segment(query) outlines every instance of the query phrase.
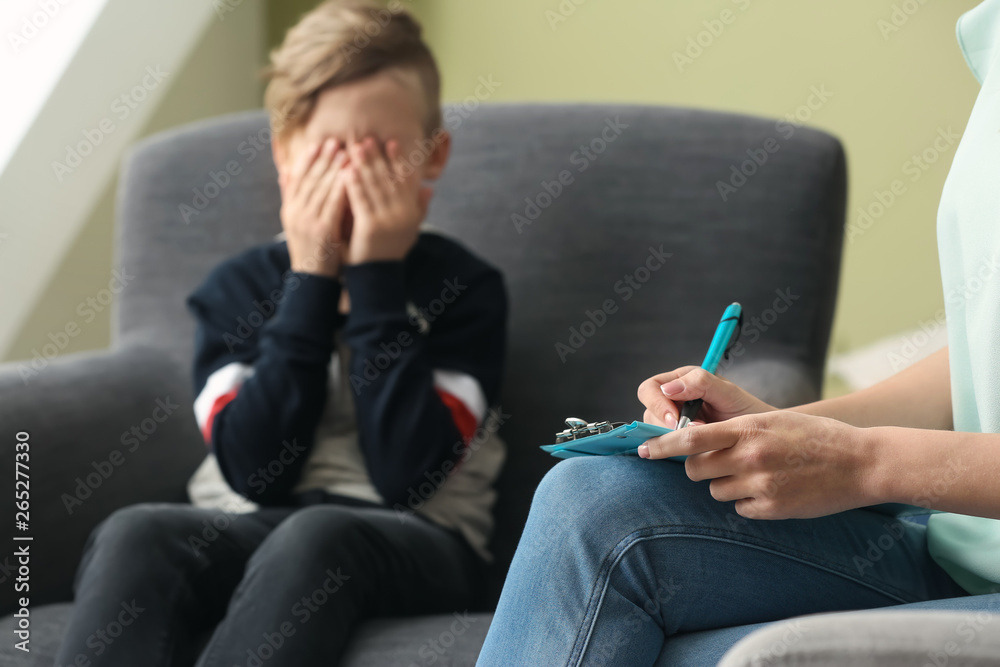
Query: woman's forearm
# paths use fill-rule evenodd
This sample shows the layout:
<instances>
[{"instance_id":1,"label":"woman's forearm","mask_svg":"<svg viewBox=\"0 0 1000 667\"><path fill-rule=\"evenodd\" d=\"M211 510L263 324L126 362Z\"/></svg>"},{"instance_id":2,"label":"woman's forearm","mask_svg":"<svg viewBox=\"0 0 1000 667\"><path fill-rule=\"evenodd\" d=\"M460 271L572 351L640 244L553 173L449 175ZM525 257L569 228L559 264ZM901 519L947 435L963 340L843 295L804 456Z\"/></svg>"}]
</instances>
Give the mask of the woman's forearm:
<instances>
[{"instance_id":1,"label":"woman's forearm","mask_svg":"<svg viewBox=\"0 0 1000 667\"><path fill-rule=\"evenodd\" d=\"M860 427L889 426L898 426L922 429L947 430L952 429L952 416L948 354L949 349L945 348L895 375L869 388L844 396L820 401L792 408L798 412L828 417Z\"/></svg>"},{"instance_id":2,"label":"woman's forearm","mask_svg":"<svg viewBox=\"0 0 1000 667\"><path fill-rule=\"evenodd\" d=\"M1000 434L965 433L894 427L865 428L875 453L875 462L870 479L872 497L877 502L909 504L948 512L1000 519Z\"/></svg>"}]
</instances>

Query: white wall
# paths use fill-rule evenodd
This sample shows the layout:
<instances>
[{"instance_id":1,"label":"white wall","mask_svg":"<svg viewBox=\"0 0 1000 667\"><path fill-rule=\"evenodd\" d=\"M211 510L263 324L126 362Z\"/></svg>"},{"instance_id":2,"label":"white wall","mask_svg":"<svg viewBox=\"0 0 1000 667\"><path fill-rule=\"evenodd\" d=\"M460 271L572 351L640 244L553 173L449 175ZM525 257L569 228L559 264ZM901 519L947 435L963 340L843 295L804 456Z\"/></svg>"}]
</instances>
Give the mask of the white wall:
<instances>
[{"instance_id":1,"label":"white wall","mask_svg":"<svg viewBox=\"0 0 1000 667\"><path fill-rule=\"evenodd\" d=\"M63 69L29 123L13 122L0 126L0 165L5 145L9 158L0 172L0 324L0 359L24 358L24 352L11 354L12 345L18 338L47 344L46 331L56 330L72 313L54 312L36 319L35 330L24 331L44 294L72 294L77 285L51 283L58 270L66 274L65 257L97 211L108 215L107 201L123 151L149 130L202 117L200 110L259 105L259 83L251 76L198 77L198 63L188 63L193 53L201 51L216 59L204 68L209 72L221 72L217 59L239 61L238 65L252 74L264 49L263 4L261 0L91 0L57 0L68 3L15 54L4 24L4 67L10 67L12 59L23 59L21 66L44 61L50 68L62 61ZM89 15L79 7L88 4L94 19L69 59L61 26L76 20L78 29ZM99 226L101 246L111 247L110 225ZM238 104L200 104L199 98L238 100ZM198 82L178 90L178 80L184 71L187 82ZM27 85L14 89L14 97L31 92ZM110 263L99 269L110 276ZM46 0L34 0L36 11Z\"/></svg>"}]
</instances>

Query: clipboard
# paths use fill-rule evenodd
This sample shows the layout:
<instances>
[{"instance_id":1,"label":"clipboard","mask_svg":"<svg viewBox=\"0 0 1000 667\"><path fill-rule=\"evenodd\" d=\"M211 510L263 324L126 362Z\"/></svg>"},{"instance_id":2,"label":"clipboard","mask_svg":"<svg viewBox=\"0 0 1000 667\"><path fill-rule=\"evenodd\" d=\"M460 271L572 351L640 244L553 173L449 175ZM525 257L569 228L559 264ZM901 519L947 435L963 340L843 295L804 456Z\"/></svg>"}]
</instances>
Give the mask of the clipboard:
<instances>
[{"instance_id":1,"label":"clipboard","mask_svg":"<svg viewBox=\"0 0 1000 667\"><path fill-rule=\"evenodd\" d=\"M638 456L637 448L647 440L672 432L672 429L636 421L629 424L616 425L611 422L598 422L589 424L581 420L571 418L566 420L570 428L556 435L558 443L540 446L542 450L557 458L564 459L586 456ZM686 460L685 455L669 459L680 461Z\"/></svg>"}]
</instances>

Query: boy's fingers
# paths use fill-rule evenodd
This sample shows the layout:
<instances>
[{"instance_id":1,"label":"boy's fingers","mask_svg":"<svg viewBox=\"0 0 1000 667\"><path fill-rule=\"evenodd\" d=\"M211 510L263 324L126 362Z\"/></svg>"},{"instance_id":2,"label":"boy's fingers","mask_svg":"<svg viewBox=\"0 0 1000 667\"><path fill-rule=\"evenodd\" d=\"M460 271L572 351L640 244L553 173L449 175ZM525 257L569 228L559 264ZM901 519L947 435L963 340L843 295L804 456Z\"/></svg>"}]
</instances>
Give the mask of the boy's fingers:
<instances>
[{"instance_id":1,"label":"boy's fingers","mask_svg":"<svg viewBox=\"0 0 1000 667\"><path fill-rule=\"evenodd\" d=\"M394 180L393 172L389 168L388 164L381 154L377 154L373 161L373 165L374 187L377 188L381 198L385 201L389 198L396 189L397 185Z\"/></svg>"},{"instance_id":2,"label":"boy's fingers","mask_svg":"<svg viewBox=\"0 0 1000 667\"><path fill-rule=\"evenodd\" d=\"M402 154L402 150L397 140L390 140L387 144L386 149L387 155L392 172L394 184L405 184L413 179L412 178L416 173L416 169L413 169L407 162L406 157Z\"/></svg>"},{"instance_id":3,"label":"boy's fingers","mask_svg":"<svg viewBox=\"0 0 1000 667\"><path fill-rule=\"evenodd\" d=\"M372 209L367 193L362 183L358 165L352 164L345 172L345 180L346 190L352 207L356 212L370 213Z\"/></svg>"},{"instance_id":4,"label":"boy's fingers","mask_svg":"<svg viewBox=\"0 0 1000 667\"><path fill-rule=\"evenodd\" d=\"M340 173L346 161L346 154L342 149L335 154L327 170L322 174L320 179L307 204L310 210L315 210L318 214L322 215L322 211L329 197L334 184Z\"/></svg>"},{"instance_id":5,"label":"boy's fingers","mask_svg":"<svg viewBox=\"0 0 1000 667\"><path fill-rule=\"evenodd\" d=\"M346 198L346 183L343 171L338 170L333 177L330 187L325 199L322 203L319 215L321 220L325 222L336 222L337 228L333 230L333 237L339 242L343 236L340 226L342 220Z\"/></svg>"},{"instance_id":6,"label":"boy's fingers","mask_svg":"<svg viewBox=\"0 0 1000 667\"><path fill-rule=\"evenodd\" d=\"M383 208L382 191L378 186L373 167L373 157L368 145L368 139L353 146L352 161L357 162L357 168L353 170L357 177L357 182L364 191L369 210L379 210Z\"/></svg>"},{"instance_id":7,"label":"boy's fingers","mask_svg":"<svg viewBox=\"0 0 1000 667\"><path fill-rule=\"evenodd\" d=\"M302 179L299 192L302 202L307 206L313 206L314 211L316 207L315 202L316 192L319 184L328 170L337 151L338 143L333 139L328 139L324 144L322 149Z\"/></svg>"},{"instance_id":8,"label":"boy's fingers","mask_svg":"<svg viewBox=\"0 0 1000 667\"><path fill-rule=\"evenodd\" d=\"M318 156L325 142L323 141L318 141L306 149L299 158L293 165L288 181L290 188L289 196L293 197L297 196L300 190L303 178Z\"/></svg>"}]
</instances>

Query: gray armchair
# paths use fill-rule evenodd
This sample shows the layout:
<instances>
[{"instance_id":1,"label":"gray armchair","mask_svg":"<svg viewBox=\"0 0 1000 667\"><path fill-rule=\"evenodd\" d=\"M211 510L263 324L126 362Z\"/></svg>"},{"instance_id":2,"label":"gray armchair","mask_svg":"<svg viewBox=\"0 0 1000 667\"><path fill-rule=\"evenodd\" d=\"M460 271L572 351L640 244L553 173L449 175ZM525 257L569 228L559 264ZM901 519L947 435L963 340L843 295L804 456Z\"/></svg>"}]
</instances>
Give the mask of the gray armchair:
<instances>
[{"instance_id":1,"label":"gray armchair","mask_svg":"<svg viewBox=\"0 0 1000 667\"><path fill-rule=\"evenodd\" d=\"M741 301L751 327L739 357L723 372L774 404L789 405L818 397L837 287L845 201L845 158L837 140L804 127L780 133L772 121L717 113L655 107L512 105L449 113L455 140L452 162L437 189L429 219L432 225L460 239L505 272L511 301L509 360L503 403L509 460L499 483L494 571L484 584L481 603L441 657L450 665L473 665L537 483L554 461L538 450L569 414L593 419L641 419L635 389L652 372L698 361L726 303ZM0 426L5 434L0 474L13 479L13 432L31 434L31 583L32 653L22 654L3 643L0 656L22 665L49 666L72 600L71 581L86 538L94 526L116 508L145 501L185 501L185 484L205 453L194 421L189 373L194 325L184 310L184 299L218 261L253 244L268 242L279 229L279 193L269 153L265 114L256 111L184 127L143 141L128 158L119 187L117 266L131 276L116 305L115 340L111 351L60 358L24 382L15 363L0 368ZM423 665L418 649L451 632L452 616L370 620L359 627L345 665ZM16 598L8 580L0 589L0 613L14 612ZM158 401L179 406L159 421ZM12 578L11 560L0 562L0 578ZM764 145L779 147L758 164ZM9 638L13 618L0 623Z\"/></svg>"}]
</instances>

